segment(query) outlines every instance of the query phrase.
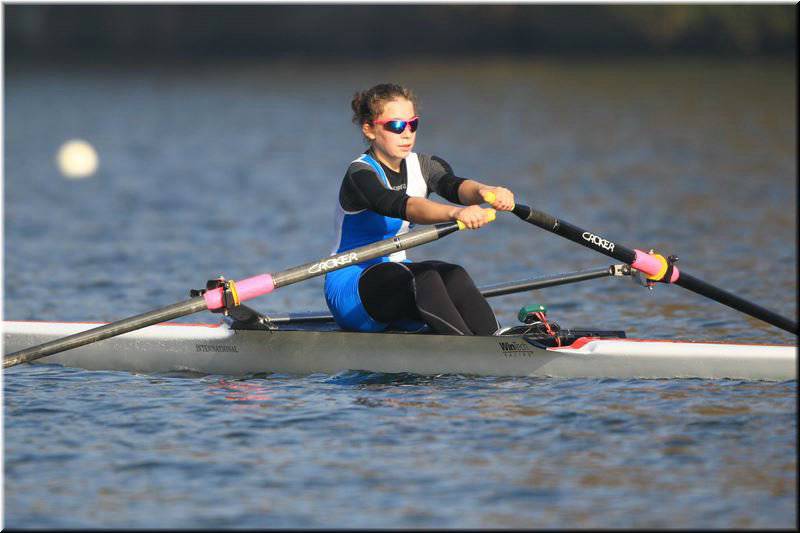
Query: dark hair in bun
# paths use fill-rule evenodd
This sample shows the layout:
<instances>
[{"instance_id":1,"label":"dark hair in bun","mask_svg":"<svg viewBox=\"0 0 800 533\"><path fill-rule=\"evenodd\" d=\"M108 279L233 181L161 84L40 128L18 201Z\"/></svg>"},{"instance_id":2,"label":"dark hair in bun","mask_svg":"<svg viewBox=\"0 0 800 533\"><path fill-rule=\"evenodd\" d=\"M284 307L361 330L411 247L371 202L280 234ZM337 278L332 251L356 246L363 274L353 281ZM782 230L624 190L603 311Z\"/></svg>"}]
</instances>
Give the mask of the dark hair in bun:
<instances>
[{"instance_id":1,"label":"dark hair in bun","mask_svg":"<svg viewBox=\"0 0 800 533\"><path fill-rule=\"evenodd\" d=\"M382 113L384 105L388 102L399 98L403 98L411 102L417 110L417 102L416 97L413 92L409 89L397 84L385 83L376 85L364 91L360 91L355 93L351 102L351 107L353 111L353 123L360 126L366 123L370 123L378 117Z\"/></svg>"}]
</instances>

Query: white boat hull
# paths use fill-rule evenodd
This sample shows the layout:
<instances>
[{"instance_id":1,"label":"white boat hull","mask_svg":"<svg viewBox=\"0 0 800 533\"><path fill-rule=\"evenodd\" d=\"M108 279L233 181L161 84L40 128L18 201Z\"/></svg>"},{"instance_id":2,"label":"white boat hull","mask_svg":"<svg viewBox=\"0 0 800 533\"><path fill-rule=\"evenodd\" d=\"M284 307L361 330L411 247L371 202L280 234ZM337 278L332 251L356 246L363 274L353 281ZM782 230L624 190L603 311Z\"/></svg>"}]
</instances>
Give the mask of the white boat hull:
<instances>
[{"instance_id":1,"label":"white boat hull","mask_svg":"<svg viewBox=\"0 0 800 533\"><path fill-rule=\"evenodd\" d=\"M229 329L226 325L188 324L161 324L40 359L37 363L62 365L90 370L110 370L146 373L192 372L235 376L272 372L293 374L334 373L346 370L360 370L391 373L407 372L425 375L450 374L579 378L722 378L762 380L797 380L797 346L760 345L627 339L580 339L568 347L546 349L532 345L521 336L487 337L466 337L393 333L374 334L334 331L287 330L271 331L245 331ZM97 327L96 323L19 322L3 322L4 354Z\"/></svg>"}]
</instances>

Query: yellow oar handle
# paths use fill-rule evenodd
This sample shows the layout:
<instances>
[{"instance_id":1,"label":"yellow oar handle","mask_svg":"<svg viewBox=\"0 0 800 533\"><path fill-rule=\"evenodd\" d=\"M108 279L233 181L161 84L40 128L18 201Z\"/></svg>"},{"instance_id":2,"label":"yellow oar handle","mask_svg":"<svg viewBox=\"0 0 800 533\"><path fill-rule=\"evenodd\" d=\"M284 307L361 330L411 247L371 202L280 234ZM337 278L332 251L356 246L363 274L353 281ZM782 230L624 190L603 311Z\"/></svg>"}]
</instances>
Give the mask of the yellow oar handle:
<instances>
[{"instance_id":1,"label":"yellow oar handle","mask_svg":"<svg viewBox=\"0 0 800 533\"><path fill-rule=\"evenodd\" d=\"M493 204L496 200L496 195L495 193L491 191L486 191L488 192L481 193L483 198L486 203ZM512 203L512 207L513 209L513 205Z\"/></svg>"},{"instance_id":2,"label":"yellow oar handle","mask_svg":"<svg viewBox=\"0 0 800 533\"><path fill-rule=\"evenodd\" d=\"M496 218L496 210L489 208L488 208L484 211L488 211L487 216L488 222L493 222ZM458 220L456 222L458 226L458 229L461 230L467 229L467 227L462 221Z\"/></svg>"}]
</instances>

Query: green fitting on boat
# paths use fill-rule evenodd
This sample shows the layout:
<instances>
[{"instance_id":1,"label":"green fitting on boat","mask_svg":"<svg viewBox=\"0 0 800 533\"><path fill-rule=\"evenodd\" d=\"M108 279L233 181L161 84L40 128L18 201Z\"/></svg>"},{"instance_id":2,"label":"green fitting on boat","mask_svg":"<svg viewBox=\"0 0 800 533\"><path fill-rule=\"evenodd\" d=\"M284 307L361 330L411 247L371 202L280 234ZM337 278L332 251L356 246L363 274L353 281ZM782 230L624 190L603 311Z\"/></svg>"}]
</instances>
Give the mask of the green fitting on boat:
<instances>
[{"instance_id":1,"label":"green fitting on boat","mask_svg":"<svg viewBox=\"0 0 800 533\"><path fill-rule=\"evenodd\" d=\"M523 323L530 323L536 317L533 317L533 313L538 313L540 312L546 314L547 310L546 306L542 304L532 304L521 308L518 314L518 320Z\"/></svg>"}]
</instances>

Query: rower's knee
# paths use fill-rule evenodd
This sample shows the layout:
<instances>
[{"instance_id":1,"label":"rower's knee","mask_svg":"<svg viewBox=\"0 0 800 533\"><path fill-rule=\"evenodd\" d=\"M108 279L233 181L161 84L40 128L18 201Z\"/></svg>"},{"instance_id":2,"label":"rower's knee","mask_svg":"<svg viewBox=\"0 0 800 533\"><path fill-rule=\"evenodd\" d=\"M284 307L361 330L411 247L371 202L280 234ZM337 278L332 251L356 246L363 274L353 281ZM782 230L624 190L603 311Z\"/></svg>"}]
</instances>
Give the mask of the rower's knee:
<instances>
[{"instance_id":1,"label":"rower's knee","mask_svg":"<svg viewBox=\"0 0 800 533\"><path fill-rule=\"evenodd\" d=\"M419 284L443 285L443 281L442 277L438 271L434 270L427 270L417 274L415 277L415 281Z\"/></svg>"}]
</instances>

